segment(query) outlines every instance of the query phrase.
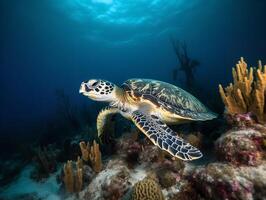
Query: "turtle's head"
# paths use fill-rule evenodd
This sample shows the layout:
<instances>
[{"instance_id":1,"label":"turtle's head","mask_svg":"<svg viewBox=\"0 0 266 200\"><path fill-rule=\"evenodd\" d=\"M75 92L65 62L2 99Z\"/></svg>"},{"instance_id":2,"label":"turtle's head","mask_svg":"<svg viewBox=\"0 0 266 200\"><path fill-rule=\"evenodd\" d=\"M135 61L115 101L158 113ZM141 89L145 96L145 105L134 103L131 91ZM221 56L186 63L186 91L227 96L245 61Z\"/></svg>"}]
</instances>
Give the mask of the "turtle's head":
<instances>
[{"instance_id":1,"label":"turtle's head","mask_svg":"<svg viewBox=\"0 0 266 200\"><path fill-rule=\"evenodd\" d=\"M84 96L88 96L91 99L97 101L105 101L109 102L117 100L116 99L116 91L119 88L112 83L108 81L97 79L92 79L87 81L82 82L80 88L79 92L83 94Z\"/></svg>"}]
</instances>

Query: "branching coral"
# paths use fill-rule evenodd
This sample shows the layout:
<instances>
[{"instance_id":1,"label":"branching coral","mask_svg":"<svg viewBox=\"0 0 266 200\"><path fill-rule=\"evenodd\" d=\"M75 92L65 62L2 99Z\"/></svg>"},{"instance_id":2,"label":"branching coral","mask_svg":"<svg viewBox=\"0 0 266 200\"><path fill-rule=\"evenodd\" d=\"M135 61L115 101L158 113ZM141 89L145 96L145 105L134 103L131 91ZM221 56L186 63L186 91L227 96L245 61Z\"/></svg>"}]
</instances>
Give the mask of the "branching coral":
<instances>
[{"instance_id":1,"label":"branching coral","mask_svg":"<svg viewBox=\"0 0 266 200\"><path fill-rule=\"evenodd\" d=\"M74 192L74 178L72 165L72 161L67 161L67 162L64 166L63 171L64 169L64 175L63 179L65 186L66 190L69 192Z\"/></svg>"},{"instance_id":2,"label":"branching coral","mask_svg":"<svg viewBox=\"0 0 266 200\"><path fill-rule=\"evenodd\" d=\"M146 178L143 180L138 182L134 185L132 197L133 200L144 200L142 199L149 200L163 200L164 198L160 187L154 180L147 178Z\"/></svg>"},{"instance_id":3,"label":"branching coral","mask_svg":"<svg viewBox=\"0 0 266 200\"><path fill-rule=\"evenodd\" d=\"M247 64L242 57L236 66L236 67L232 69L233 79L234 82L224 89L220 84L219 87L219 91L223 101L226 107L227 112L232 115L239 114L243 114L251 112L255 116L259 123L266 123L266 105L265 101L266 97L266 65L263 67L260 61L257 68L252 68L251 66L248 70Z\"/></svg>"},{"instance_id":4,"label":"branching coral","mask_svg":"<svg viewBox=\"0 0 266 200\"><path fill-rule=\"evenodd\" d=\"M100 152L99 143L98 145L94 139L93 143L94 144L90 146L90 145L89 141L87 144L84 142L80 142L80 147L82 154L82 159L85 161L90 161L91 164L94 171L96 172L100 172L102 169L101 150Z\"/></svg>"},{"instance_id":5,"label":"branching coral","mask_svg":"<svg viewBox=\"0 0 266 200\"><path fill-rule=\"evenodd\" d=\"M73 167L73 165L72 161L68 161L64 166L63 171L64 169L64 175L63 180L67 191L71 193L74 192L78 192L82 190L83 180L83 163L79 156L78 159L76 163L76 171Z\"/></svg>"}]
</instances>

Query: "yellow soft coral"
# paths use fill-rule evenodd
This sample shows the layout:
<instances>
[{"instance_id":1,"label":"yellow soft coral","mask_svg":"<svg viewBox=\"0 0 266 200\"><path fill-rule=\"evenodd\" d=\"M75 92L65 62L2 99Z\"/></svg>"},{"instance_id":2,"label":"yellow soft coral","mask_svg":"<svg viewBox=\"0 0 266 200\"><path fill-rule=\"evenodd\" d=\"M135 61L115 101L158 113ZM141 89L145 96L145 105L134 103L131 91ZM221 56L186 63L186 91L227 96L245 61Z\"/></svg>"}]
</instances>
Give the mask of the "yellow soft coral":
<instances>
[{"instance_id":1,"label":"yellow soft coral","mask_svg":"<svg viewBox=\"0 0 266 200\"><path fill-rule=\"evenodd\" d=\"M230 83L230 85L224 89L220 84L219 87L219 91L223 101L226 107L227 114L242 114L250 112L255 115L259 123L266 123L266 105L265 101L266 91L266 65L263 67L260 61L258 67L254 69L252 67L248 68L246 63L242 57L236 66L236 67L232 69L233 79L233 83Z\"/></svg>"},{"instance_id":2,"label":"yellow soft coral","mask_svg":"<svg viewBox=\"0 0 266 200\"><path fill-rule=\"evenodd\" d=\"M63 179L65 186L66 190L71 193L75 192L79 192L82 190L83 182L83 163L79 156L76 163L75 162L76 168L76 170L74 170L72 161L67 161L67 162L64 166L63 171L64 169L64 175Z\"/></svg>"},{"instance_id":3,"label":"yellow soft coral","mask_svg":"<svg viewBox=\"0 0 266 200\"><path fill-rule=\"evenodd\" d=\"M136 183L133 188L132 200L164 200L164 199L160 186L153 180L149 178L145 178L145 179Z\"/></svg>"},{"instance_id":4,"label":"yellow soft coral","mask_svg":"<svg viewBox=\"0 0 266 200\"><path fill-rule=\"evenodd\" d=\"M74 192L74 178L72 166L72 161L67 161L67 162L64 166L63 171L64 169L64 175L63 179L65 186L66 190L69 192Z\"/></svg>"},{"instance_id":5,"label":"yellow soft coral","mask_svg":"<svg viewBox=\"0 0 266 200\"><path fill-rule=\"evenodd\" d=\"M80 142L80 147L82 154L82 159L85 161L90 161L93 169L96 172L100 172L102 169L102 165L101 154L99 146L99 143L98 145L94 139L92 146L88 141L87 145L85 142Z\"/></svg>"}]
</instances>

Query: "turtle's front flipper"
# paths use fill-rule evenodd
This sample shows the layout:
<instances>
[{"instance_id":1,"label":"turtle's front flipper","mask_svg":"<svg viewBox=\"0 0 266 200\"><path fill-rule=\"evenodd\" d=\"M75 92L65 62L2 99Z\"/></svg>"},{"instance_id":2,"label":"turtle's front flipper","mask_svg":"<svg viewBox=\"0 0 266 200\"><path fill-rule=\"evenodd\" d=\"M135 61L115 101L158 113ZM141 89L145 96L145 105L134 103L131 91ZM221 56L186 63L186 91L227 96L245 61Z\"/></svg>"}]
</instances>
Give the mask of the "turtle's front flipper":
<instances>
[{"instance_id":1,"label":"turtle's front flipper","mask_svg":"<svg viewBox=\"0 0 266 200\"><path fill-rule=\"evenodd\" d=\"M104 129L104 127L108 119L107 118L111 116L113 114L117 113L119 109L111 107L107 107L103 109L102 109L98 115L97 118L97 126L98 136L99 138L102 134Z\"/></svg>"},{"instance_id":2,"label":"turtle's front flipper","mask_svg":"<svg viewBox=\"0 0 266 200\"><path fill-rule=\"evenodd\" d=\"M170 154L183 160L193 160L202 157L202 153L196 148L187 143L181 138L175 135L174 131L169 128L165 123L161 122L159 118L153 115L149 116L142 113L138 111L136 111L132 113L132 120L136 125L154 144L158 146L162 149L170 153Z\"/></svg>"}]
</instances>

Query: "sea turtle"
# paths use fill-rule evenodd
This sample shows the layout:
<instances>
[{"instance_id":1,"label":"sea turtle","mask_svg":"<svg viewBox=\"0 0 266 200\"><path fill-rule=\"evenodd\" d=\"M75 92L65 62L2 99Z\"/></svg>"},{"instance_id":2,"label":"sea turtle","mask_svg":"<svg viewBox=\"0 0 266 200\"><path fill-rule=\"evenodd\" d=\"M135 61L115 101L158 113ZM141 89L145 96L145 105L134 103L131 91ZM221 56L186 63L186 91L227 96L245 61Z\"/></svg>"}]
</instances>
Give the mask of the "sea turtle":
<instances>
[{"instance_id":1,"label":"sea turtle","mask_svg":"<svg viewBox=\"0 0 266 200\"><path fill-rule=\"evenodd\" d=\"M119 87L109 81L97 79L90 79L92 80L82 82L79 92L93 100L109 102L109 106L103 109L99 114L97 118L97 128L99 137L102 133L107 117L112 114L119 113L126 118L132 120L135 125L151 140L153 144L168 152L173 156L183 160L193 160L202 157L202 153L196 148L186 142L181 138L177 136L175 132L168 127L167 124L175 124L193 121L201 121L210 120L216 118L216 114L211 112L196 98L182 89L178 87L165 82L148 79L130 79L123 83L121 87Z\"/></svg>"}]
</instances>

